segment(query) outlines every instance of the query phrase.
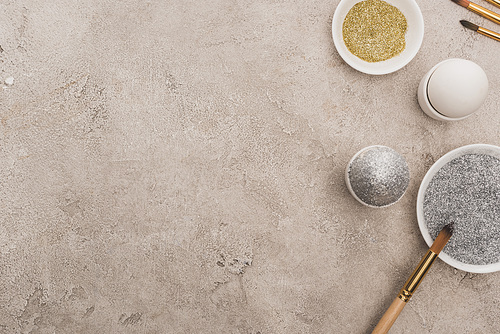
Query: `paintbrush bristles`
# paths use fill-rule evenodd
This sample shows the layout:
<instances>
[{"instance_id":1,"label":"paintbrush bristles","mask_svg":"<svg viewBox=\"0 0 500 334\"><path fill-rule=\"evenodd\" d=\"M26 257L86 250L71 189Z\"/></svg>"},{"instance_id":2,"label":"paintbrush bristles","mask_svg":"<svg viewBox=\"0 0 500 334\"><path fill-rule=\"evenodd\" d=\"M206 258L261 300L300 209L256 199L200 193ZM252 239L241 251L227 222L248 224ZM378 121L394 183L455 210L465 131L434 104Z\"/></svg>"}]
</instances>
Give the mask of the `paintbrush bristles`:
<instances>
[{"instance_id":1,"label":"paintbrush bristles","mask_svg":"<svg viewBox=\"0 0 500 334\"><path fill-rule=\"evenodd\" d=\"M454 2L458 4L463 7L467 8L469 6L470 2L471 1L465 0L451 0Z\"/></svg>"},{"instance_id":2,"label":"paintbrush bristles","mask_svg":"<svg viewBox=\"0 0 500 334\"><path fill-rule=\"evenodd\" d=\"M453 221L445 226L443 228L438 235L434 242L430 248L430 250L437 254L439 254L445 246L453 234L454 225Z\"/></svg>"},{"instance_id":3,"label":"paintbrush bristles","mask_svg":"<svg viewBox=\"0 0 500 334\"><path fill-rule=\"evenodd\" d=\"M465 27L471 30L476 31L477 31L479 27L476 25L468 21L464 20L460 20L460 23Z\"/></svg>"}]
</instances>

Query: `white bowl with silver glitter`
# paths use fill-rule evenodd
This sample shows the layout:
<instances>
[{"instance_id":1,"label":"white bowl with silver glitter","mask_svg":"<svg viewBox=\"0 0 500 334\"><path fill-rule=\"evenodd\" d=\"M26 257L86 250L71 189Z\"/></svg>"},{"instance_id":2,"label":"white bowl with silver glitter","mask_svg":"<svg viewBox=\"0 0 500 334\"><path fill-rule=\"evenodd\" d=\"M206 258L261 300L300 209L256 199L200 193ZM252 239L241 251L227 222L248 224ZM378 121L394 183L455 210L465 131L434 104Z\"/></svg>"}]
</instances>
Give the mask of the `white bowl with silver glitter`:
<instances>
[{"instance_id":1,"label":"white bowl with silver glitter","mask_svg":"<svg viewBox=\"0 0 500 334\"><path fill-rule=\"evenodd\" d=\"M345 172L345 182L348 189L354 198L362 204L374 208L380 208L389 206L399 201L405 193L409 183L410 176L408 166L404 157L390 147L378 145L374 145L365 148L356 153L348 163Z\"/></svg>"},{"instance_id":2,"label":"white bowl with silver glitter","mask_svg":"<svg viewBox=\"0 0 500 334\"><path fill-rule=\"evenodd\" d=\"M415 56L418 52L422 43L424 34L424 22L422 13L417 3L413 0L383 0L386 2L399 9L406 18L408 27L405 37L406 43L405 49L398 55L385 61L375 62L368 62L361 59L350 52L344 42L342 30L344 21L350 9L357 3L364 0L342 0L337 7L334 14L332 22L332 33L334 44L339 54L348 65L361 72L374 75L382 75L394 72L400 69L409 63Z\"/></svg>"},{"instance_id":3,"label":"white bowl with silver glitter","mask_svg":"<svg viewBox=\"0 0 500 334\"><path fill-rule=\"evenodd\" d=\"M474 205L478 212L472 213L468 209L459 209L465 212L459 212L442 210L442 223L455 221L455 229L454 236L460 240L464 245L458 244L456 248L461 247L461 254L457 249L455 257L448 255L446 247L452 246L452 242L456 241L453 236L448 244L439 256L446 263L458 269L474 273L487 273L500 271L500 262L480 264L474 264L474 261L462 262L457 258L468 258L472 256L463 251L469 247L469 251L493 258L500 259L500 254L496 253L500 246L500 242L494 239L493 243L489 241L488 247L484 248L484 241L480 241L481 247L474 245L476 235L496 235L495 231L500 228L500 221L495 220L500 218L497 214L496 205L490 205L497 202L500 195L500 175L492 171L493 167L500 171L500 147L486 144L474 144L461 147L449 152L436 161L431 167L423 179L418 192L416 209L419 228L426 243L431 246L434 241L428 228L433 222L426 222L426 216L425 205L433 205L430 199L444 198L444 195L430 195L426 200L426 192L431 188L431 181L440 183L436 183L447 187L439 190L443 192L450 191L449 197L455 202L455 196L459 197L463 195L462 202L471 203L476 200ZM467 175L465 171L477 168L471 161L481 161L479 160L469 160L469 166L458 165L455 169L446 170L446 176L442 173L438 174L445 167L452 161L456 164L468 157L489 157L497 162L495 166L490 162L484 164L482 174L475 173L486 181L479 182L468 177L468 184L459 180L460 174ZM436 209L427 209L427 213L433 210L444 209L457 210L451 205L457 205L449 200L445 204L444 199L438 204ZM460 229L466 220L467 228L457 232L456 220L461 221ZM488 228L487 220L495 222L490 230L484 230ZM480 217L480 223L474 223L470 217ZM489 178L495 183L494 187L488 183ZM491 247L495 253L491 257L491 250L485 249ZM476 198L469 194L480 194L480 197ZM451 193L451 189L459 190L455 193ZM438 173L437 181L432 180ZM465 172L457 171L457 167ZM488 194L488 189L493 191ZM487 174L491 176L482 176Z\"/></svg>"}]
</instances>

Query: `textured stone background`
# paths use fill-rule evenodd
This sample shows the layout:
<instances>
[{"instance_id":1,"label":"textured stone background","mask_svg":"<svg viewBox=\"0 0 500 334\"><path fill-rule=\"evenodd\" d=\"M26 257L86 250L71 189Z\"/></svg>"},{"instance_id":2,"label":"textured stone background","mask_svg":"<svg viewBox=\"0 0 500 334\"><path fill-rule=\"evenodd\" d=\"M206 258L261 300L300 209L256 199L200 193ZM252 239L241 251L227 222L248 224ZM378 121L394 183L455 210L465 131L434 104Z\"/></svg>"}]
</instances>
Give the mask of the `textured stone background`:
<instances>
[{"instance_id":1,"label":"textured stone background","mask_svg":"<svg viewBox=\"0 0 500 334\"><path fill-rule=\"evenodd\" d=\"M425 17L426 33L420 52L408 66L393 74L375 78L353 70L340 59L331 41L331 19L338 1L234 1L226 0L186 1L0 0L0 81L14 76L14 86L0 85L0 333L369 333L427 248L416 223L415 204L419 183L434 160L455 147L473 143L500 144L499 43L463 29L457 21L465 18L493 29L500 29L449 1L418 1ZM390 333L500 333L500 274L470 275L438 261ZM452 57L471 59L488 71L491 92L481 111L463 122L447 124L432 120L419 110L415 93L421 77L437 62ZM378 210L363 207L350 196L343 182L344 167L351 156L363 147L375 144L389 145L407 157L412 177L408 192L396 206Z\"/></svg>"}]
</instances>

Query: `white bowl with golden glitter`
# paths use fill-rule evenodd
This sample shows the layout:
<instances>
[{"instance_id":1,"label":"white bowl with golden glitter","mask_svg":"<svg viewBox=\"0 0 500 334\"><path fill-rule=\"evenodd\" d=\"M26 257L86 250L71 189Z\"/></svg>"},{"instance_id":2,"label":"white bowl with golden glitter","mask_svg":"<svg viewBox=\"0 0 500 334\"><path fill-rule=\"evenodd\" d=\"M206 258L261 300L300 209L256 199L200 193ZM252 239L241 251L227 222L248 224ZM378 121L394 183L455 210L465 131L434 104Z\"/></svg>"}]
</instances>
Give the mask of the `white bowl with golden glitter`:
<instances>
[{"instance_id":1,"label":"white bowl with golden glitter","mask_svg":"<svg viewBox=\"0 0 500 334\"><path fill-rule=\"evenodd\" d=\"M387 3L397 8L405 16L407 23L407 30L405 36L406 45L403 51L397 55L387 60L376 62L369 62L359 58L349 51L344 41L343 34L343 23L348 13L354 5L365 0L341 0L334 13L332 24L332 33L335 46L338 52L345 62L355 69L368 74L377 75L381 75L391 73L400 69L406 65L414 58L421 46L424 34L424 23L422 14L418 5L414 0L383 0Z\"/></svg>"}]
</instances>

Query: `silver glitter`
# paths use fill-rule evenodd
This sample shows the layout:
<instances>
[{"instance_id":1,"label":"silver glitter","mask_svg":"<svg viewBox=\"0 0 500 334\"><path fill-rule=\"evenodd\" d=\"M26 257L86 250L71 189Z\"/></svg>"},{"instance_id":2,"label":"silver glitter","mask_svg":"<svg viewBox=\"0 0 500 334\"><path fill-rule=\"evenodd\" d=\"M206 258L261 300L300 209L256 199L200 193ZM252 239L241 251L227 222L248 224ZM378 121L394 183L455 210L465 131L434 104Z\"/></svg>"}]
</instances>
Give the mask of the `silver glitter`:
<instances>
[{"instance_id":1,"label":"silver glitter","mask_svg":"<svg viewBox=\"0 0 500 334\"><path fill-rule=\"evenodd\" d=\"M355 158L348 167L348 177L352 190L361 201L369 205L377 207L382 207L387 206L396 202L403 196L408 186L410 177L408 166L404 158L397 152L389 147L381 146L375 146L364 151Z\"/></svg>"},{"instance_id":2,"label":"silver glitter","mask_svg":"<svg viewBox=\"0 0 500 334\"><path fill-rule=\"evenodd\" d=\"M435 239L443 226L452 221L454 222L454 234L443 251L451 257L463 263L481 265L496 263L500 261L500 160L492 156L481 154L468 154L454 159L446 164L434 175L425 192L423 206L425 222L431 236Z\"/></svg>"}]
</instances>

